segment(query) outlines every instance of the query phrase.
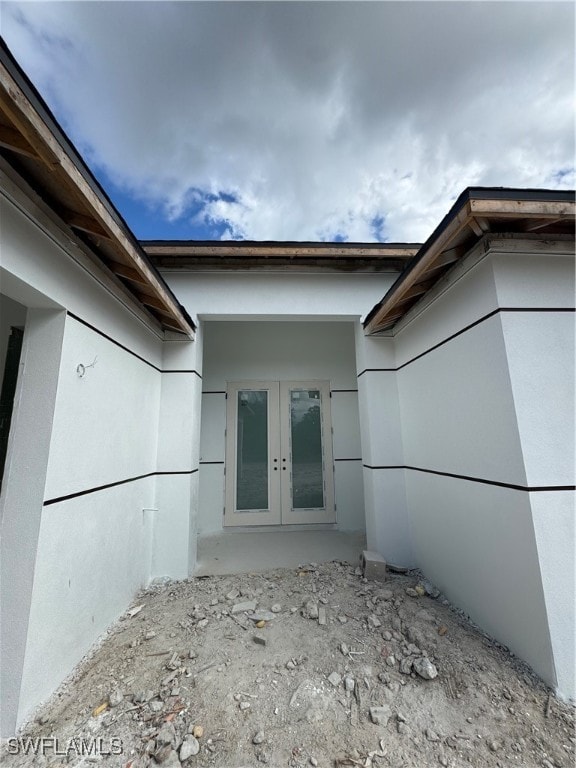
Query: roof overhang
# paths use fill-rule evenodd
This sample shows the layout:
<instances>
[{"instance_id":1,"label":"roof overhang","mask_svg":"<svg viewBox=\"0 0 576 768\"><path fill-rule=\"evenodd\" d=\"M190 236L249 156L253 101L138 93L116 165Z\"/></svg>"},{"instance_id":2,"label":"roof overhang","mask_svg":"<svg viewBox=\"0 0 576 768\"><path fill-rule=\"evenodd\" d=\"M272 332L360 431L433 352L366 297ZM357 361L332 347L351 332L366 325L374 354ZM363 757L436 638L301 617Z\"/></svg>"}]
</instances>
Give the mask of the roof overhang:
<instances>
[{"instance_id":1,"label":"roof overhang","mask_svg":"<svg viewBox=\"0 0 576 768\"><path fill-rule=\"evenodd\" d=\"M398 272L404 269L407 262L418 252L420 244L390 243L360 243L233 241L144 241L140 244L156 266L161 269L179 270L242 270L251 269L266 270L317 269L353 272L366 271L385 271Z\"/></svg>"},{"instance_id":2,"label":"roof overhang","mask_svg":"<svg viewBox=\"0 0 576 768\"><path fill-rule=\"evenodd\" d=\"M146 311L152 322L163 330L174 331L193 337L194 324L155 268L128 227L60 127L44 102L13 58L4 43L0 39L0 153L8 164L57 216L61 227L70 232L97 264L114 277L116 283L128 292Z\"/></svg>"},{"instance_id":3,"label":"roof overhang","mask_svg":"<svg viewBox=\"0 0 576 768\"><path fill-rule=\"evenodd\" d=\"M501 188L468 188L459 197L447 215L426 242L419 250L383 298L369 313L364 323L365 332L370 335L385 332L391 332L400 319L461 259L488 233L538 234L549 239L557 235L574 237L575 203L573 191L509 189Z\"/></svg>"}]
</instances>

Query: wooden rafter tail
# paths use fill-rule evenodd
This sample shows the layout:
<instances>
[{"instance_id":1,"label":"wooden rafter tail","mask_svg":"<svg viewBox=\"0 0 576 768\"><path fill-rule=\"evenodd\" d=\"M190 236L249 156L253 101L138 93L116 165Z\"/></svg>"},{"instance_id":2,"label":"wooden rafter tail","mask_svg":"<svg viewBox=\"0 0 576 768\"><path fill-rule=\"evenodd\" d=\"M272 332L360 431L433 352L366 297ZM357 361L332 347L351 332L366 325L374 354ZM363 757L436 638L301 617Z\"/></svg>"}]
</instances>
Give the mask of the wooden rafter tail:
<instances>
[{"instance_id":1,"label":"wooden rafter tail","mask_svg":"<svg viewBox=\"0 0 576 768\"><path fill-rule=\"evenodd\" d=\"M39 161L40 159L38 154L24 136L17 130L8 126L0 125L0 146L4 147L19 154L26 156Z\"/></svg>"},{"instance_id":2,"label":"wooden rafter tail","mask_svg":"<svg viewBox=\"0 0 576 768\"><path fill-rule=\"evenodd\" d=\"M105 239L111 240L113 238L110 234L96 219L91 216L72 211L65 211L62 215L63 220L71 227Z\"/></svg>"}]
</instances>

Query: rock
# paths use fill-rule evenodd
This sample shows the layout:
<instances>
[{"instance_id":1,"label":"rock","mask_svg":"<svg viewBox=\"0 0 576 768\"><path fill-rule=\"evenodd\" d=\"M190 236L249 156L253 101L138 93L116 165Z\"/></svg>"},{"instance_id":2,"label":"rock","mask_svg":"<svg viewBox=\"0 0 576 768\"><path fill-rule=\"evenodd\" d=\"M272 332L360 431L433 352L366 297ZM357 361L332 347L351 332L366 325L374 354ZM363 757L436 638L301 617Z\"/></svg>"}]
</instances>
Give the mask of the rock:
<instances>
[{"instance_id":1,"label":"rock","mask_svg":"<svg viewBox=\"0 0 576 768\"><path fill-rule=\"evenodd\" d=\"M167 685L175 679L178 675L178 670L176 670L162 678L162 679L160 683L161 687L167 686ZM153 692L149 692L152 693L151 699L154 696Z\"/></svg>"},{"instance_id":2,"label":"rock","mask_svg":"<svg viewBox=\"0 0 576 768\"><path fill-rule=\"evenodd\" d=\"M151 690L143 690L134 694L133 699L133 704L145 703L149 701L154 698L155 692Z\"/></svg>"},{"instance_id":3,"label":"rock","mask_svg":"<svg viewBox=\"0 0 576 768\"><path fill-rule=\"evenodd\" d=\"M383 639L387 641L391 641L392 639L392 633L389 631L384 631L382 634Z\"/></svg>"},{"instance_id":4,"label":"rock","mask_svg":"<svg viewBox=\"0 0 576 768\"><path fill-rule=\"evenodd\" d=\"M169 754L168 757L163 764L164 768L182 768L180 760L178 758L176 751L172 750Z\"/></svg>"},{"instance_id":5,"label":"rock","mask_svg":"<svg viewBox=\"0 0 576 768\"><path fill-rule=\"evenodd\" d=\"M189 649L188 658L191 659L195 659L197 658L197 654L192 648L190 651Z\"/></svg>"},{"instance_id":6,"label":"rock","mask_svg":"<svg viewBox=\"0 0 576 768\"><path fill-rule=\"evenodd\" d=\"M407 722L407 718L406 717L403 713L399 712L396 715L398 721L401 722Z\"/></svg>"},{"instance_id":7,"label":"rock","mask_svg":"<svg viewBox=\"0 0 576 768\"><path fill-rule=\"evenodd\" d=\"M386 706L380 706L376 707L370 707L369 712L370 718L372 722L377 725L381 725L386 726L391 716L391 712L390 707Z\"/></svg>"},{"instance_id":8,"label":"rock","mask_svg":"<svg viewBox=\"0 0 576 768\"><path fill-rule=\"evenodd\" d=\"M419 593L413 588L409 587L405 589L405 593L409 596L414 598L418 598L419 597Z\"/></svg>"},{"instance_id":9,"label":"rock","mask_svg":"<svg viewBox=\"0 0 576 768\"><path fill-rule=\"evenodd\" d=\"M171 723L165 723L160 729L156 737L156 742L157 746L169 745L174 748L178 742L176 733L174 725Z\"/></svg>"},{"instance_id":10,"label":"rock","mask_svg":"<svg viewBox=\"0 0 576 768\"><path fill-rule=\"evenodd\" d=\"M296 669L296 665L297 666L293 660L289 660L285 665L288 670L292 670Z\"/></svg>"},{"instance_id":11,"label":"rock","mask_svg":"<svg viewBox=\"0 0 576 768\"><path fill-rule=\"evenodd\" d=\"M395 656L393 655L388 655L385 660L387 665L391 667L395 666L396 662Z\"/></svg>"},{"instance_id":12,"label":"rock","mask_svg":"<svg viewBox=\"0 0 576 768\"><path fill-rule=\"evenodd\" d=\"M340 684L342 680L342 678L340 674L334 671L328 676L328 680L334 687L338 687Z\"/></svg>"},{"instance_id":13,"label":"rock","mask_svg":"<svg viewBox=\"0 0 576 768\"><path fill-rule=\"evenodd\" d=\"M283 607L279 604L275 604L271 606L271 609L270 609L273 614L277 614L281 612L282 608Z\"/></svg>"},{"instance_id":14,"label":"rock","mask_svg":"<svg viewBox=\"0 0 576 768\"><path fill-rule=\"evenodd\" d=\"M226 598L227 600L232 601L236 599L240 594L239 590L234 588L226 594Z\"/></svg>"},{"instance_id":15,"label":"rock","mask_svg":"<svg viewBox=\"0 0 576 768\"><path fill-rule=\"evenodd\" d=\"M432 729L428 728L425 731L425 735L428 741L435 742L439 741L440 739L439 735Z\"/></svg>"},{"instance_id":16,"label":"rock","mask_svg":"<svg viewBox=\"0 0 576 768\"><path fill-rule=\"evenodd\" d=\"M342 644L341 642L340 649L341 653L346 656L350 653L350 649L347 644L343 642Z\"/></svg>"},{"instance_id":17,"label":"rock","mask_svg":"<svg viewBox=\"0 0 576 768\"><path fill-rule=\"evenodd\" d=\"M421 584L417 584L415 588L414 589L418 596L424 596L426 593L425 587Z\"/></svg>"},{"instance_id":18,"label":"rock","mask_svg":"<svg viewBox=\"0 0 576 768\"><path fill-rule=\"evenodd\" d=\"M253 612L256 608L257 602L253 600L235 604L231 609L231 613L234 614L242 612Z\"/></svg>"},{"instance_id":19,"label":"rock","mask_svg":"<svg viewBox=\"0 0 576 768\"><path fill-rule=\"evenodd\" d=\"M410 729L408 725L404 722L398 722L397 726L397 730L399 734L404 735L410 732Z\"/></svg>"},{"instance_id":20,"label":"rock","mask_svg":"<svg viewBox=\"0 0 576 768\"><path fill-rule=\"evenodd\" d=\"M351 692L354 690L355 684L355 680L354 678L350 676L346 676L344 679L344 687L347 692Z\"/></svg>"},{"instance_id":21,"label":"rock","mask_svg":"<svg viewBox=\"0 0 576 768\"><path fill-rule=\"evenodd\" d=\"M448 759L443 755L440 755L438 758L439 763L445 768L449 765Z\"/></svg>"},{"instance_id":22,"label":"rock","mask_svg":"<svg viewBox=\"0 0 576 768\"><path fill-rule=\"evenodd\" d=\"M189 730L196 739L201 739L204 734L204 729L202 725L194 725L191 730L191 732L189 728Z\"/></svg>"},{"instance_id":23,"label":"rock","mask_svg":"<svg viewBox=\"0 0 576 768\"><path fill-rule=\"evenodd\" d=\"M337 617L339 622L342 624L343 624L347 623L348 619L346 616L342 615L341 615Z\"/></svg>"},{"instance_id":24,"label":"rock","mask_svg":"<svg viewBox=\"0 0 576 768\"><path fill-rule=\"evenodd\" d=\"M156 632L153 630L149 630L151 631L146 632L144 636L144 640L149 640L154 638L155 636L156 638Z\"/></svg>"},{"instance_id":25,"label":"rock","mask_svg":"<svg viewBox=\"0 0 576 768\"><path fill-rule=\"evenodd\" d=\"M422 584L426 594L433 599L437 599L440 595L440 591L429 581L425 580Z\"/></svg>"},{"instance_id":26,"label":"rock","mask_svg":"<svg viewBox=\"0 0 576 768\"><path fill-rule=\"evenodd\" d=\"M208 625L209 621L207 618L205 618L197 622L197 627L201 628L205 628Z\"/></svg>"},{"instance_id":27,"label":"rock","mask_svg":"<svg viewBox=\"0 0 576 768\"><path fill-rule=\"evenodd\" d=\"M410 658L403 658L400 662L399 669L402 674L408 675L412 672L413 664L413 660Z\"/></svg>"},{"instance_id":28,"label":"rock","mask_svg":"<svg viewBox=\"0 0 576 768\"><path fill-rule=\"evenodd\" d=\"M122 703L124 696L123 692L117 689L109 693L108 700L110 707L115 707Z\"/></svg>"},{"instance_id":29,"label":"rock","mask_svg":"<svg viewBox=\"0 0 576 768\"><path fill-rule=\"evenodd\" d=\"M491 752L497 752L501 747L501 743L496 740L491 740L488 745Z\"/></svg>"},{"instance_id":30,"label":"rock","mask_svg":"<svg viewBox=\"0 0 576 768\"><path fill-rule=\"evenodd\" d=\"M437 677L438 673L437 669L427 657L421 657L413 661L413 669L422 679L431 680Z\"/></svg>"},{"instance_id":31,"label":"rock","mask_svg":"<svg viewBox=\"0 0 576 768\"><path fill-rule=\"evenodd\" d=\"M200 745L197 739L192 735L187 735L184 740L180 749L179 756L181 761L185 761L190 757L198 754L200 750Z\"/></svg>"},{"instance_id":32,"label":"rock","mask_svg":"<svg viewBox=\"0 0 576 768\"><path fill-rule=\"evenodd\" d=\"M149 707L151 711L157 713L162 711L164 707L164 703L162 701L158 700L153 700L149 702Z\"/></svg>"},{"instance_id":33,"label":"rock","mask_svg":"<svg viewBox=\"0 0 576 768\"><path fill-rule=\"evenodd\" d=\"M267 622L271 621L275 618L275 614L270 611L260 610L262 611L256 611L248 615L250 619L255 622L260 622L262 621Z\"/></svg>"},{"instance_id":34,"label":"rock","mask_svg":"<svg viewBox=\"0 0 576 768\"><path fill-rule=\"evenodd\" d=\"M373 628L377 628L381 626L381 623L377 616L376 616L372 614L368 618L368 625Z\"/></svg>"},{"instance_id":35,"label":"rock","mask_svg":"<svg viewBox=\"0 0 576 768\"><path fill-rule=\"evenodd\" d=\"M314 767L312 768L316 768L318 766L318 762L314 757L310 757L309 760L310 765Z\"/></svg>"},{"instance_id":36,"label":"rock","mask_svg":"<svg viewBox=\"0 0 576 768\"><path fill-rule=\"evenodd\" d=\"M176 755L174 751L170 745L161 745L154 753L154 758L157 763L162 764L169 764L168 761L171 760L173 765L173 760L172 755Z\"/></svg>"},{"instance_id":37,"label":"rock","mask_svg":"<svg viewBox=\"0 0 576 768\"><path fill-rule=\"evenodd\" d=\"M267 641L265 640L267 639L262 636L258 635L254 635L252 639L254 643L264 646L266 646Z\"/></svg>"},{"instance_id":38,"label":"rock","mask_svg":"<svg viewBox=\"0 0 576 768\"><path fill-rule=\"evenodd\" d=\"M241 701L239 705L239 709L242 711L245 711L249 709L251 705L250 704L250 703L245 701Z\"/></svg>"},{"instance_id":39,"label":"rock","mask_svg":"<svg viewBox=\"0 0 576 768\"><path fill-rule=\"evenodd\" d=\"M309 600L304 605L302 611L302 616L305 618L314 619L318 619L318 606L315 601Z\"/></svg>"},{"instance_id":40,"label":"rock","mask_svg":"<svg viewBox=\"0 0 576 768\"><path fill-rule=\"evenodd\" d=\"M263 731L259 731L253 736L252 740L252 744L257 745L262 744L265 740L265 736Z\"/></svg>"},{"instance_id":41,"label":"rock","mask_svg":"<svg viewBox=\"0 0 576 768\"><path fill-rule=\"evenodd\" d=\"M141 604L141 605L135 607L127 611L127 615L129 618L133 618L141 612L145 606L145 604Z\"/></svg>"},{"instance_id":42,"label":"rock","mask_svg":"<svg viewBox=\"0 0 576 768\"><path fill-rule=\"evenodd\" d=\"M327 620L326 617L326 609L323 607L319 607L318 610L318 621L319 625L326 625Z\"/></svg>"},{"instance_id":43,"label":"rock","mask_svg":"<svg viewBox=\"0 0 576 768\"><path fill-rule=\"evenodd\" d=\"M445 625L441 625L438 629L438 634L441 636L447 635L448 629Z\"/></svg>"},{"instance_id":44,"label":"rock","mask_svg":"<svg viewBox=\"0 0 576 768\"><path fill-rule=\"evenodd\" d=\"M262 620L256 622L255 626L260 629L264 628L266 625L266 621Z\"/></svg>"}]
</instances>

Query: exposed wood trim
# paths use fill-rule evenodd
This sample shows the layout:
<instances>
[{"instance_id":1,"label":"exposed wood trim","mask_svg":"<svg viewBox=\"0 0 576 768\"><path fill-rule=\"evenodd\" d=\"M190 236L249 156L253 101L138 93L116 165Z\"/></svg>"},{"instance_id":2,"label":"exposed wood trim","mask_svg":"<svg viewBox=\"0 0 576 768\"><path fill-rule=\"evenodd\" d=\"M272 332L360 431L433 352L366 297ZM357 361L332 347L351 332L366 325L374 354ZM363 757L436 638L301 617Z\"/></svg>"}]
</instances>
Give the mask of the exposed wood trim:
<instances>
[{"instance_id":1,"label":"exposed wood trim","mask_svg":"<svg viewBox=\"0 0 576 768\"><path fill-rule=\"evenodd\" d=\"M18 153L29 157L33 159L40 160L39 156L32 146L20 132L8 126L0 125L0 145Z\"/></svg>"},{"instance_id":2,"label":"exposed wood trim","mask_svg":"<svg viewBox=\"0 0 576 768\"><path fill-rule=\"evenodd\" d=\"M468 223L469 226L477 237L481 237L483 233L483 231L480 225L477 220L473 217L471 217Z\"/></svg>"},{"instance_id":3,"label":"exposed wood trim","mask_svg":"<svg viewBox=\"0 0 576 768\"><path fill-rule=\"evenodd\" d=\"M470 199L468 203L472 215L500 218L524 218L530 216L535 216L539 218L567 216L574 217L576 210L576 202L535 200L506 200L505 199Z\"/></svg>"},{"instance_id":4,"label":"exposed wood trim","mask_svg":"<svg viewBox=\"0 0 576 768\"><path fill-rule=\"evenodd\" d=\"M407 301L423 294L436 282L436 277L431 279L426 279L421 282L414 284L403 296L401 302L402 304ZM426 276L428 273L425 273Z\"/></svg>"},{"instance_id":5,"label":"exposed wood trim","mask_svg":"<svg viewBox=\"0 0 576 768\"><path fill-rule=\"evenodd\" d=\"M390 309L399 303L405 294L433 264L435 258L442 254L448 244L467 226L470 216L469 200L455 215L448 224L438 239L432 242L427 251L407 275L399 277L399 283L384 299L378 311L365 328L366 334L371 334L381 329L384 319L386 319L386 325L389 325L387 315Z\"/></svg>"},{"instance_id":6,"label":"exposed wood trim","mask_svg":"<svg viewBox=\"0 0 576 768\"><path fill-rule=\"evenodd\" d=\"M528 220L523 228L524 231L528 233L536 231L545 227L550 226L559 222L564 221L570 217L560 217L558 218L552 218L532 220Z\"/></svg>"},{"instance_id":7,"label":"exposed wood trim","mask_svg":"<svg viewBox=\"0 0 576 768\"><path fill-rule=\"evenodd\" d=\"M145 305L155 309L162 312L167 312L167 308L165 306L157 297L143 294L138 294L139 301Z\"/></svg>"},{"instance_id":8,"label":"exposed wood trim","mask_svg":"<svg viewBox=\"0 0 576 768\"><path fill-rule=\"evenodd\" d=\"M66 224L75 229L81 230L90 234L108 239L112 239L110 235L96 220L89 216L73 211L66 210L62 213L62 217Z\"/></svg>"},{"instance_id":9,"label":"exposed wood trim","mask_svg":"<svg viewBox=\"0 0 576 768\"><path fill-rule=\"evenodd\" d=\"M332 244L309 246L302 246L284 243L272 244L246 243L205 245L185 244L148 244L144 242L143 249L148 255L157 257L222 258L252 258L283 257L297 259L328 259L339 258L346 259L401 258L410 259L417 253L418 247L403 247L399 246L387 247L369 247L364 244L360 244L356 247L339 247Z\"/></svg>"},{"instance_id":10,"label":"exposed wood trim","mask_svg":"<svg viewBox=\"0 0 576 768\"><path fill-rule=\"evenodd\" d=\"M147 286L146 279L136 270L124 264L117 262L113 262L110 267L114 273L118 276L129 280L140 285Z\"/></svg>"},{"instance_id":11,"label":"exposed wood trim","mask_svg":"<svg viewBox=\"0 0 576 768\"><path fill-rule=\"evenodd\" d=\"M40 141L30 119L23 116L23 108L27 103L26 98L20 89L12 83L9 72L0 64L0 107L28 143L41 161L51 170L58 166L58 160L53 148L50 144L46 145ZM52 136L54 145L56 141Z\"/></svg>"},{"instance_id":12,"label":"exposed wood trim","mask_svg":"<svg viewBox=\"0 0 576 768\"><path fill-rule=\"evenodd\" d=\"M57 168L58 180L76 194L76 198L86 206L85 215L94 220L122 255L147 281L149 288L158 298L163 310L171 316L179 331L193 338L195 330L164 282L146 260L144 253L135 242L132 234L110 210L110 204L97 191L96 186L85 177L76 163L11 75L4 62L0 62L0 107L42 160L54 173Z\"/></svg>"}]
</instances>

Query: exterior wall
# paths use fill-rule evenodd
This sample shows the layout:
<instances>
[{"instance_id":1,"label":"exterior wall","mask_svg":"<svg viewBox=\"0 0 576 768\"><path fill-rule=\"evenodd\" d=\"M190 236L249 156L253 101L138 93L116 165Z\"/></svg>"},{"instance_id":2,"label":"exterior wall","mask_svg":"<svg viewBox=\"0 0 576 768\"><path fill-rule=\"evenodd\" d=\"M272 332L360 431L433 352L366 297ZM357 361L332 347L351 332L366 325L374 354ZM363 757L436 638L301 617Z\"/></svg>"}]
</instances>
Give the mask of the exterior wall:
<instances>
[{"instance_id":1,"label":"exterior wall","mask_svg":"<svg viewBox=\"0 0 576 768\"><path fill-rule=\"evenodd\" d=\"M28 308L20 377L2 496L2 733L10 734L46 698L148 581L154 575L187 576L195 552L190 527L190 505L196 503L199 384L193 343L165 342L140 310L128 301L87 258L37 212L3 200L2 286L8 295ZM84 376L77 375L78 364L86 366Z\"/></svg>"},{"instance_id":2,"label":"exterior wall","mask_svg":"<svg viewBox=\"0 0 576 768\"><path fill-rule=\"evenodd\" d=\"M200 478L199 533L221 531L224 500L224 475L226 402L225 393L228 381L257 380L329 380L332 394L330 403L332 416L336 499L338 528L342 530L364 530L364 522L359 429L354 359L354 327L352 323L294 322L205 322L204 327L204 351Z\"/></svg>"},{"instance_id":3,"label":"exterior wall","mask_svg":"<svg viewBox=\"0 0 576 768\"><path fill-rule=\"evenodd\" d=\"M573 369L573 315L563 311L573 302L572 260L566 256L546 256L546 270L542 269L543 255L514 253L514 243L509 253L493 252L477 264L474 255L459 267L426 308L408 317L395 340L408 513L416 563L455 603L465 609L477 623L527 661L541 677L565 696L574 696L574 539L572 494L563 488L574 484Z\"/></svg>"}]
</instances>

